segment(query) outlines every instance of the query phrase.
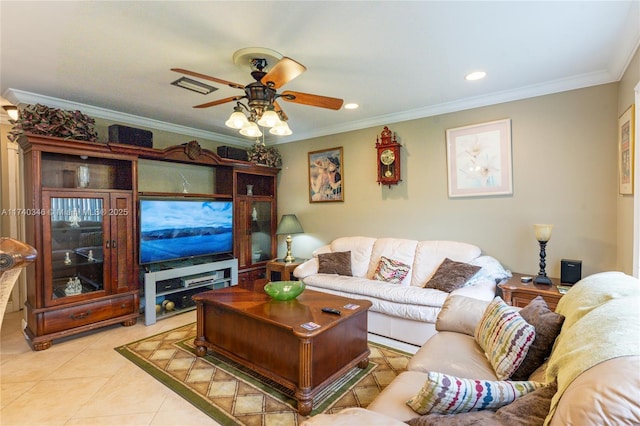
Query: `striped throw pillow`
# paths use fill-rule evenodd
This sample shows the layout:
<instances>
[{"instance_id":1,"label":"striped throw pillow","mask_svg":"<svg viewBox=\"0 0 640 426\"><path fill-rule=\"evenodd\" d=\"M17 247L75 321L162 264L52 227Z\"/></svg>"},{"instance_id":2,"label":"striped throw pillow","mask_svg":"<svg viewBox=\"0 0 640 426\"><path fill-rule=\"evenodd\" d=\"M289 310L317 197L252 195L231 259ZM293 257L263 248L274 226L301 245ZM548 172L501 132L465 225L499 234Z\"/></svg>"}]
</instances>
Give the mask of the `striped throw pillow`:
<instances>
[{"instance_id":1,"label":"striped throw pillow","mask_svg":"<svg viewBox=\"0 0 640 426\"><path fill-rule=\"evenodd\" d=\"M409 272L410 266L399 261L387 258L388 257L381 256L379 263L373 276L374 281L375 280L383 281L395 284L400 284Z\"/></svg>"},{"instance_id":2,"label":"striped throw pillow","mask_svg":"<svg viewBox=\"0 0 640 426\"><path fill-rule=\"evenodd\" d=\"M542 383L530 381L497 381L479 380L460 378L437 372L429 372L427 380L417 395L407 401L407 405L419 414L423 415L435 413L440 414L453 414L490 409L496 409L509 404L524 395L544 386Z\"/></svg>"},{"instance_id":3,"label":"striped throw pillow","mask_svg":"<svg viewBox=\"0 0 640 426\"><path fill-rule=\"evenodd\" d=\"M507 379L515 372L525 359L527 353L535 338L535 327L525 321L516 309L506 304L500 297L496 297L487 307L480 321L476 327L474 336L477 343L484 351L499 380Z\"/></svg>"}]
</instances>

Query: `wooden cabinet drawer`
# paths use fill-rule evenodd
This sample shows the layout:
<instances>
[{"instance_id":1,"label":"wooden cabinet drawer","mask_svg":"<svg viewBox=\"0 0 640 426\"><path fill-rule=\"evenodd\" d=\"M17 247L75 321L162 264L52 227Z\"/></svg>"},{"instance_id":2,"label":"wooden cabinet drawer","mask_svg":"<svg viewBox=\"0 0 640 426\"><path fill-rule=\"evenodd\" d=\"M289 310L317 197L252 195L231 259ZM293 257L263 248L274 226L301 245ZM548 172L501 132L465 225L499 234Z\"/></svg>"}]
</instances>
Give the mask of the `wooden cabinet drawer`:
<instances>
[{"instance_id":1,"label":"wooden cabinet drawer","mask_svg":"<svg viewBox=\"0 0 640 426\"><path fill-rule=\"evenodd\" d=\"M135 311L135 300L133 294L120 297L98 301L91 303L87 303L81 306L77 306L54 310L43 313L43 332L47 334L58 332L69 329L132 313Z\"/></svg>"},{"instance_id":2,"label":"wooden cabinet drawer","mask_svg":"<svg viewBox=\"0 0 640 426\"><path fill-rule=\"evenodd\" d=\"M517 293L512 294L511 300L511 304L514 306L523 308L529 304L532 300L538 296L534 294L525 294L515 292ZM554 297L546 295L542 295L548 306L552 311L555 311L559 298Z\"/></svg>"}]
</instances>

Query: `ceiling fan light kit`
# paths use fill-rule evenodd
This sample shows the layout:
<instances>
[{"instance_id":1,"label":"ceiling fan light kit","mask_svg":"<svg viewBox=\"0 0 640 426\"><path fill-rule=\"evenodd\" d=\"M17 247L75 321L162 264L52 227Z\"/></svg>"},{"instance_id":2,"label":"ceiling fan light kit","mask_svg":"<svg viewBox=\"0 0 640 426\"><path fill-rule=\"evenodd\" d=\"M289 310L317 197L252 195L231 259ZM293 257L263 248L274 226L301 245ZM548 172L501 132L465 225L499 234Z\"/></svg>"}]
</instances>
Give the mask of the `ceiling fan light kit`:
<instances>
[{"instance_id":1,"label":"ceiling fan light kit","mask_svg":"<svg viewBox=\"0 0 640 426\"><path fill-rule=\"evenodd\" d=\"M339 110L343 103L342 99L328 97L299 92L289 91L278 94L277 89L302 74L307 69L303 65L270 49L264 48L245 48L235 52L233 56L234 63L243 68L248 65L251 70L251 75L255 81L245 86L215 77L179 68L174 68L170 70L195 77L223 84L236 89L244 90L244 96L234 96L194 106L194 108L206 108L229 102L237 102L233 112L224 125L239 130L241 135L251 137L258 137L263 135L258 125L270 129L269 133L280 136L291 135L292 132L287 123L288 118L277 102L277 98L289 102L335 110ZM270 60L274 64L268 72L266 70ZM240 101L246 99L245 103Z\"/></svg>"}]
</instances>

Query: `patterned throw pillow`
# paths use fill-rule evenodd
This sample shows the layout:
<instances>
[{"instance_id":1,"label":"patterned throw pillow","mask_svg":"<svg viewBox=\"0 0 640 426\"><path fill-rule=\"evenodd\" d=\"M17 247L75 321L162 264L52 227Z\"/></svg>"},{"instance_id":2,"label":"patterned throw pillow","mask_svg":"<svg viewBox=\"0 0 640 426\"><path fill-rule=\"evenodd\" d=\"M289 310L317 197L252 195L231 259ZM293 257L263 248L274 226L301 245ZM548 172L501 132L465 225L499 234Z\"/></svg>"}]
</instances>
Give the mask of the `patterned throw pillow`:
<instances>
[{"instance_id":1,"label":"patterned throw pillow","mask_svg":"<svg viewBox=\"0 0 640 426\"><path fill-rule=\"evenodd\" d=\"M449 292L461 287L481 269L481 267L468 264L461 262L454 261L448 258L445 258L440 265L429 281L426 283L425 288L434 288L442 291Z\"/></svg>"},{"instance_id":2,"label":"patterned throw pillow","mask_svg":"<svg viewBox=\"0 0 640 426\"><path fill-rule=\"evenodd\" d=\"M525 359L527 353L535 338L535 327L525 321L516 309L506 304L500 297L496 297L488 306L476 327L474 336L477 343L484 351L499 380L507 379L515 372Z\"/></svg>"},{"instance_id":3,"label":"patterned throw pillow","mask_svg":"<svg viewBox=\"0 0 640 426\"><path fill-rule=\"evenodd\" d=\"M319 264L318 273L335 274L347 276L352 276L351 261L351 251L345 251L343 252L335 252L319 254L318 257Z\"/></svg>"},{"instance_id":4,"label":"patterned throw pillow","mask_svg":"<svg viewBox=\"0 0 640 426\"><path fill-rule=\"evenodd\" d=\"M374 281L375 280L383 281L395 284L400 284L410 271L410 266L401 262L381 256L379 263L373 276Z\"/></svg>"},{"instance_id":5,"label":"patterned throw pillow","mask_svg":"<svg viewBox=\"0 0 640 426\"><path fill-rule=\"evenodd\" d=\"M490 409L496 409L509 404L524 395L544 386L542 383L530 381L499 381L479 380L460 378L437 372L429 372L427 380L417 395L406 402L408 406L421 415L433 413L446 414L453 414Z\"/></svg>"}]
</instances>

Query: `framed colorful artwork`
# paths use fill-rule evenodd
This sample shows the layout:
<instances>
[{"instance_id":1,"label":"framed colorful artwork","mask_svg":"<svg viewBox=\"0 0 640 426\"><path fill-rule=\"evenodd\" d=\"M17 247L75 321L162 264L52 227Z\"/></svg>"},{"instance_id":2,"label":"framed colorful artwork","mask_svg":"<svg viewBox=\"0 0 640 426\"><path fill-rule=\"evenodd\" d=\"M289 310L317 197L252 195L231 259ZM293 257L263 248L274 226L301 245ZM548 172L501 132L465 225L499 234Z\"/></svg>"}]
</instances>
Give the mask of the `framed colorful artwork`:
<instances>
[{"instance_id":1,"label":"framed colorful artwork","mask_svg":"<svg viewBox=\"0 0 640 426\"><path fill-rule=\"evenodd\" d=\"M308 154L309 182L309 200L311 203L318 202L331 202L344 201L344 178L343 147L337 147L328 149L310 152Z\"/></svg>"},{"instance_id":2,"label":"framed colorful artwork","mask_svg":"<svg viewBox=\"0 0 640 426\"><path fill-rule=\"evenodd\" d=\"M449 129L446 132L448 181L448 197L464 197L508 195L513 193L512 182L511 122L509 118L508 119Z\"/></svg>"},{"instance_id":3,"label":"framed colorful artwork","mask_svg":"<svg viewBox=\"0 0 640 426\"><path fill-rule=\"evenodd\" d=\"M634 170L633 166L634 158L634 105L632 105L619 117L618 124L618 150L619 154L618 158L619 178L619 193L624 195L633 194L633 190Z\"/></svg>"}]
</instances>

